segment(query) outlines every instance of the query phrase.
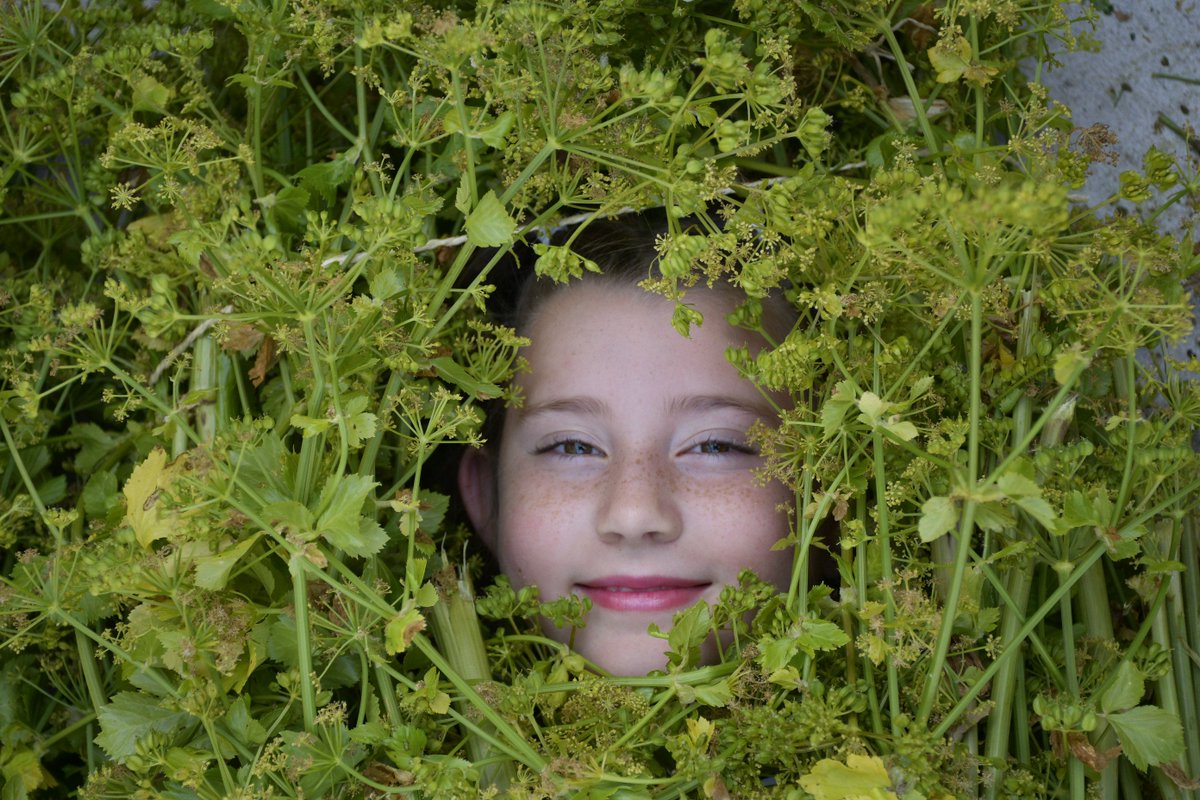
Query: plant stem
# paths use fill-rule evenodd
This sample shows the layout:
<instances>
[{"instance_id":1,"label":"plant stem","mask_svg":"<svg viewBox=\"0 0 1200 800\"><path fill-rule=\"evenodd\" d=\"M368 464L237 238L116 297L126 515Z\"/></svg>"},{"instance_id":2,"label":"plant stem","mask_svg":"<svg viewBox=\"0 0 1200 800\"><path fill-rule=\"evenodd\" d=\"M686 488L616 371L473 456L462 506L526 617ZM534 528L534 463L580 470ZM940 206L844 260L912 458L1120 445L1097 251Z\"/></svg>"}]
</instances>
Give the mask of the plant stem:
<instances>
[{"instance_id":1,"label":"plant stem","mask_svg":"<svg viewBox=\"0 0 1200 800\"><path fill-rule=\"evenodd\" d=\"M955 615L964 582L964 577L971 550L976 508L975 491L979 477L979 444L981 436L981 393L983 309L980 288L972 286L971 291L971 326L969 347L970 377L968 448L968 478L971 495L964 502L957 536L954 569L945 603L937 642L926 678L917 717L921 725L928 721L936 699L941 675L952 640Z\"/></svg>"},{"instance_id":2,"label":"plant stem","mask_svg":"<svg viewBox=\"0 0 1200 800\"><path fill-rule=\"evenodd\" d=\"M313 683L312 650L308 613L308 591L307 593L305 558L301 552L293 552L289 558L289 569L292 579L292 588L294 615L296 630L296 643L302 708L305 730L309 732L313 730L316 711L315 694Z\"/></svg>"},{"instance_id":3,"label":"plant stem","mask_svg":"<svg viewBox=\"0 0 1200 800\"><path fill-rule=\"evenodd\" d=\"M1015 711L1024 717L1025 709L1020 697L1014 697L1018 681L1023 679L1025 660L1023 654L1019 654L1004 665L997 674L991 690L994 707L988 718L985 753L988 758L998 761L1009 755L1011 725ZM1004 609L1000 630L1000 652L1016 646L1016 637L1023 624L1032 586L1033 559L1011 570L1005 581L1005 589L1013 605ZM1033 335L1038 326L1039 309L1034 288L1022 292L1022 310L1019 324L1016 354L1019 362L1033 354ZM1014 407L1013 418L1014 440L1023 441L1031 425L1034 398L1022 396ZM995 800L1002 783L1003 769L994 766L988 786L988 799ZM1018 721L1018 736L1024 745L1025 757L1019 763L1026 764L1028 757L1028 742L1024 735L1027 728ZM1019 523L1024 538L1035 534L1027 520L1023 517ZM1065 434L1066 426L1060 426L1060 437Z\"/></svg>"},{"instance_id":4,"label":"plant stem","mask_svg":"<svg viewBox=\"0 0 1200 800\"><path fill-rule=\"evenodd\" d=\"M433 632L449 664L463 680L475 683L491 679L490 665L475 608L475 597L469 574L455 570L444 563L444 553L434 564L435 572L441 573L447 568L456 574L454 593L441 595L430 611ZM484 766L482 782L504 791L512 781L511 764L503 761ZM467 735L467 748L473 762L481 762L495 757L493 751L480 736ZM461 712L465 713L470 703L459 701Z\"/></svg>"}]
</instances>

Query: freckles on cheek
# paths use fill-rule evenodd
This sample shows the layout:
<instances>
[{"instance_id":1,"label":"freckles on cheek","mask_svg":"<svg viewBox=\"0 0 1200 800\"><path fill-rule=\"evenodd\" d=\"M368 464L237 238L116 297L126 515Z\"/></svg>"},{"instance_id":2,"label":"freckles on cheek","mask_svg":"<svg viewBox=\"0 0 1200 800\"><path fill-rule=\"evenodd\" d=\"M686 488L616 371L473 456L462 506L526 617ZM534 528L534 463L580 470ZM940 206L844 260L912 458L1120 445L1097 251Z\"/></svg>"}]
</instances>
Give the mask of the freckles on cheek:
<instances>
[{"instance_id":1,"label":"freckles on cheek","mask_svg":"<svg viewBox=\"0 0 1200 800\"><path fill-rule=\"evenodd\" d=\"M498 559L501 569L513 579L518 579L520 584L537 583L546 579L544 564L555 562L571 537L579 534L577 515L573 507L584 493L577 487L557 485L550 487L544 485L513 489L505 499L505 507L501 509L502 523L498 539Z\"/></svg>"}]
</instances>

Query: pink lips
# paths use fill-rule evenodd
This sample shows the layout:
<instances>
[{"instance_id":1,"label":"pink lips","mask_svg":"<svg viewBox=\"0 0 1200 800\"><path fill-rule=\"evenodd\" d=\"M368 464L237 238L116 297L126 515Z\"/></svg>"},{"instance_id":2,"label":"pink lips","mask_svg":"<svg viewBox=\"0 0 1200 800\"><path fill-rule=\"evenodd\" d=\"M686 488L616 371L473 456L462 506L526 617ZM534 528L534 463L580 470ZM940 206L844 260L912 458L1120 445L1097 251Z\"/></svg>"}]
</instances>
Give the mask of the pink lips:
<instances>
[{"instance_id":1,"label":"pink lips","mask_svg":"<svg viewBox=\"0 0 1200 800\"><path fill-rule=\"evenodd\" d=\"M666 611L688 606L694 603L711 584L707 582L661 576L617 576L600 577L577 586L597 606L614 611Z\"/></svg>"}]
</instances>

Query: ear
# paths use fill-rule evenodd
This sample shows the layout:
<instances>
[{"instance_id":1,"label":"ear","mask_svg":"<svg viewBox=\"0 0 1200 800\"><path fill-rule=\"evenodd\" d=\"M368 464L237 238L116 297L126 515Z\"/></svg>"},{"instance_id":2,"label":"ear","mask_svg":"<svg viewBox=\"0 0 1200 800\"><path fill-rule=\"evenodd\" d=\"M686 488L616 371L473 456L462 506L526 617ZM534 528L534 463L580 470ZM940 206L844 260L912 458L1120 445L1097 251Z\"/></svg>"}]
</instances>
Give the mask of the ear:
<instances>
[{"instance_id":1,"label":"ear","mask_svg":"<svg viewBox=\"0 0 1200 800\"><path fill-rule=\"evenodd\" d=\"M489 550L495 553L496 547L496 533L495 529L496 505L495 469L489 454L481 448L468 448L463 454L459 464L458 475L458 485L463 504L473 527Z\"/></svg>"}]
</instances>

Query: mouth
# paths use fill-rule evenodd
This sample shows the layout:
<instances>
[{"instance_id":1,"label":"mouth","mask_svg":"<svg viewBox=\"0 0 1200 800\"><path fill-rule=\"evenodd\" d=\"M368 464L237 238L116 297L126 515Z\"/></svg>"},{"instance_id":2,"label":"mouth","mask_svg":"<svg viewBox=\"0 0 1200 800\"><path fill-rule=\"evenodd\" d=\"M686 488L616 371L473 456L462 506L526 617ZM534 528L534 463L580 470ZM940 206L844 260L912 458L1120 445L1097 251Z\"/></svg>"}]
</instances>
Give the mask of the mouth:
<instances>
[{"instance_id":1,"label":"mouth","mask_svg":"<svg viewBox=\"0 0 1200 800\"><path fill-rule=\"evenodd\" d=\"M578 584L575 587L591 600L594 606L616 611L639 612L649 612L673 610L692 605L712 583L707 581L659 576L609 576Z\"/></svg>"}]
</instances>

